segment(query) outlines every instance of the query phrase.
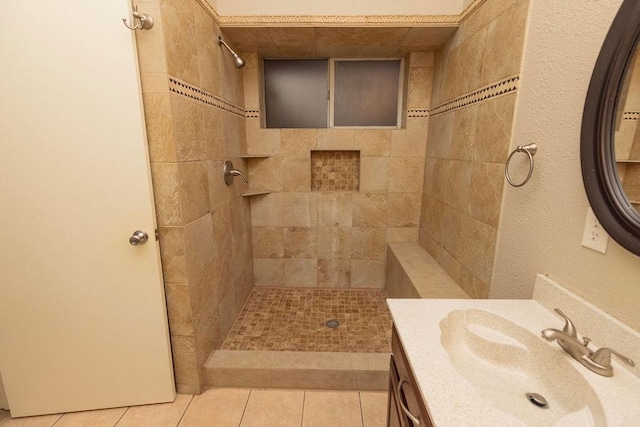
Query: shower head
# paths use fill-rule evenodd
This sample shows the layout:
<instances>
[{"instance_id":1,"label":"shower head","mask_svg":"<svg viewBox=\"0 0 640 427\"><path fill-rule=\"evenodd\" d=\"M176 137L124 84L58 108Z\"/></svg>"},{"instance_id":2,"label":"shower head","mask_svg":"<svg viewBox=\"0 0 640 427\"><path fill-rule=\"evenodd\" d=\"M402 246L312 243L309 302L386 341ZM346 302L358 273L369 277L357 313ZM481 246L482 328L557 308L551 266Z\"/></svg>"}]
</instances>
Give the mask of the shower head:
<instances>
[{"instance_id":1,"label":"shower head","mask_svg":"<svg viewBox=\"0 0 640 427\"><path fill-rule=\"evenodd\" d=\"M243 68L245 65L245 61L222 39L221 36L218 36L218 43L223 46L233 55L236 68Z\"/></svg>"}]
</instances>

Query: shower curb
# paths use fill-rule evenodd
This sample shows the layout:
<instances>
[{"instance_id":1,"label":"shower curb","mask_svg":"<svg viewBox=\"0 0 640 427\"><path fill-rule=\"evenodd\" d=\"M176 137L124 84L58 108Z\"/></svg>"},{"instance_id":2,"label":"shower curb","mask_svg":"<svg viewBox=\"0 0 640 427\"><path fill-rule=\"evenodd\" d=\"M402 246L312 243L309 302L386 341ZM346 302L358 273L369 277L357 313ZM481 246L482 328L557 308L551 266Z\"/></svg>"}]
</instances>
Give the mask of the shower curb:
<instances>
[{"instance_id":1,"label":"shower curb","mask_svg":"<svg viewBox=\"0 0 640 427\"><path fill-rule=\"evenodd\" d=\"M386 391L388 386L390 353L344 353L322 352L259 351L215 350L210 356L204 366L208 387L241 387L264 388L306 389L381 391Z\"/></svg>"}]
</instances>

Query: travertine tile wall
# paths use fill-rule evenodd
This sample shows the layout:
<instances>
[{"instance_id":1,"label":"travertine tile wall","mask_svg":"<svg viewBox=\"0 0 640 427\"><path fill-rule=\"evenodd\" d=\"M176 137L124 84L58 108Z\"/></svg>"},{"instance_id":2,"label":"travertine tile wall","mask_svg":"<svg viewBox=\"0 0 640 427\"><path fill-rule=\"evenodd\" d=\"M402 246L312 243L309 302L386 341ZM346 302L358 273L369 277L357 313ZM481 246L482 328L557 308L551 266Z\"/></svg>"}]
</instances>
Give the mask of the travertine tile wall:
<instances>
[{"instance_id":1,"label":"travertine tile wall","mask_svg":"<svg viewBox=\"0 0 640 427\"><path fill-rule=\"evenodd\" d=\"M428 117L408 117L404 129L261 129L259 116L246 120L246 154L267 156L249 160L250 185L257 190L271 190L270 194L251 197L254 268L254 285L261 286L384 288L386 242L417 242L418 236ZM356 192L311 192L310 150L360 150L360 189ZM408 92L407 107L409 111L426 110L430 103L433 63L433 53L414 53L408 61ZM259 59L256 54L246 54L247 66L244 71L245 106L249 110L260 110ZM424 112L409 115L424 116Z\"/></svg>"},{"instance_id":2,"label":"travertine tile wall","mask_svg":"<svg viewBox=\"0 0 640 427\"><path fill-rule=\"evenodd\" d=\"M508 155L515 104L517 93L510 93L430 117L423 200L419 241L470 296L487 298L491 278L504 180L504 164ZM528 9L528 0L487 0L463 21L457 31L436 54L432 101L433 107L520 73L525 28Z\"/></svg>"},{"instance_id":3,"label":"travertine tile wall","mask_svg":"<svg viewBox=\"0 0 640 427\"><path fill-rule=\"evenodd\" d=\"M235 69L231 56L221 50L216 41L218 29L216 23L197 0L143 0L137 2L140 12L151 13L156 23L150 31L136 31L153 183L168 310L176 381L180 392L198 393L203 390L204 379L202 367L210 352L219 347L251 290L252 279L250 209L248 200L239 195L248 187L237 178L229 188L223 182L223 160L230 159L238 169L247 169L240 157L240 147L244 145L245 127L243 115L231 113L171 91L168 82L169 77L176 78L200 90L216 96L231 104L241 107L244 103L241 71Z\"/></svg>"}]
</instances>

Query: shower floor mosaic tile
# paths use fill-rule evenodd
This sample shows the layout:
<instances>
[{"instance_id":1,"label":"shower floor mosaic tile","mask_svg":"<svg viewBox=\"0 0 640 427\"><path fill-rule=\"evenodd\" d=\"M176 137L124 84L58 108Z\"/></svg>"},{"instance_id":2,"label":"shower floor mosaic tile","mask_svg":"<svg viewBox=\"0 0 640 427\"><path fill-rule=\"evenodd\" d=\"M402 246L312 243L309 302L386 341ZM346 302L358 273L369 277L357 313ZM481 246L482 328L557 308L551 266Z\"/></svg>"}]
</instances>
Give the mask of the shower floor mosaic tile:
<instances>
[{"instance_id":1,"label":"shower floor mosaic tile","mask_svg":"<svg viewBox=\"0 0 640 427\"><path fill-rule=\"evenodd\" d=\"M277 288L254 288L223 344L222 350L288 351L341 352L364 353L389 353L391 349L391 329L392 321L385 302L386 295L384 291L368 290ZM333 318L341 322L337 328L329 328L324 324Z\"/></svg>"}]
</instances>

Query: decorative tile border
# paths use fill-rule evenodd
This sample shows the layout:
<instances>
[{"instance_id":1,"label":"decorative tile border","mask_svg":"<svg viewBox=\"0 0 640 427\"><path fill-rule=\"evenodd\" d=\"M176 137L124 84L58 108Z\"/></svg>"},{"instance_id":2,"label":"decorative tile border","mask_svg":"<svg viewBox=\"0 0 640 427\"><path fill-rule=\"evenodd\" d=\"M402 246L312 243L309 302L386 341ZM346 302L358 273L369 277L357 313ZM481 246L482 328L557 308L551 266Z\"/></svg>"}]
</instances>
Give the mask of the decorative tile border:
<instances>
[{"instance_id":1,"label":"decorative tile border","mask_svg":"<svg viewBox=\"0 0 640 427\"><path fill-rule=\"evenodd\" d=\"M198 88L173 77L169 77L169 89L170 91L187 97L215 107L241 117L245 117L245 110L242 108L232 104L223 99L202 90Z\"/></svg>"},{"instance_id":2,"label":"decorative tile border","mask_svg":"<svg viewBox=\"0 0 640 427\"><path fill-rule=\"evenodd\" d=\"M325 16L304 15L294 16L283 15L279 16L220 16L207 0L196 0L210 15L217 24L222 26L247 25L257 25L302 24L351 25L356 24L387 25L438 24L459 24L487 0L473 0L460 15L377 15L347 16L343 15Z\"/></svg>"},{"instance_id":3,"label":"decorative tile border","mask_svg":"<svg viewBox=\"0 0 640 427\"><path fill-rule=\"evenodd\" d=\"M468 17L478 8L484 3L487 1L485 0L473 0L472 3L468 5L465 9L459 16L459 21L457 22L461 23Z\"/></svg>"},{"instance_id":4,"label":"decorative tile border","mask_svg":"<svg viewBox=\"0 0 640 427\"><path fill-rule=\"evenodd\" d=\"M429 109L407 109L407 117L412 118L425 118L429 117ZM260 110L245 110L245 118L260 118Z\"/></svg>"},{"instance_id":5,"label":"decorative tile border","mask_svg":"<svg viewBox=\"0 0 640 427\"><path fill-rule=\"evenodd\" d=\"M407 112L407 117L412 118L424 118L429 117L430 113L429 109L408 109Z\"/></svg>"},{"instance_id":6,"label":"decorative tile border","mask_svg":"<svg viewBox=\"0 0 640 427\"><path fill-rule=\"evenodd\" d=\"M519 87L519 76L512 76L464 95L445 102L429 110L430 116L435 116L486 100L491 99L517 91Z\"/></svg>"},{"instance_id":7,"label":"decorative tile border","mask_svg":"<svg viewBox=\"0 0 640 427\"><path fill-rule=\"evenodd\" d=\"M640 118L640 111L625 111L624 110L622 119L625 120L639 120Z\"/></svg>"},{"instance_id":8,"label":"decorative tile border","mask_svg":"<svg viewBox=\"0 0 640 427\"><path fill-rule=\"evenodd\" d=\"M220 25L220 17L207 0L196 0L203 8L204 10L208 12L211 17L212 17L216 24Z\"/></svg>"},{"instance_id":9,"label":"decorative tile border","mask_svg":"<svg viewBox=\"0 0 640 427\"><path fill-rule=\"evenodd\" d=\"M425 118L438 115L455 110L483 101L505 95L510 93L517 92L519 85L519 76L512 76L469 93L450 100L430 109L407 109L407 117L412 118ZM255 109L246 110L227 101L173 77L169 77L169 90L173 92L221 109L241 117L248 118L260 118L260 111ZM628 111L623 113L623 120L638 120L640 117L640 112L634 111Z\"/></svg>"},{"instance_id":10,"label":"decorative tile border","mask_svg":"<svg viewBox=\"0 0 640 427\"><path fill-rule=\"evenodd\" d=\"M300 25L327 25L336 26L365 25L363 24L384 26L389 25L419 25L458 24L460 15L355 15L351 16L347 15L288 15L222 16L218 16L220 26L262 26L289 25L293 24Z\"/></svg>"}]
</instances>

